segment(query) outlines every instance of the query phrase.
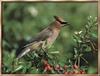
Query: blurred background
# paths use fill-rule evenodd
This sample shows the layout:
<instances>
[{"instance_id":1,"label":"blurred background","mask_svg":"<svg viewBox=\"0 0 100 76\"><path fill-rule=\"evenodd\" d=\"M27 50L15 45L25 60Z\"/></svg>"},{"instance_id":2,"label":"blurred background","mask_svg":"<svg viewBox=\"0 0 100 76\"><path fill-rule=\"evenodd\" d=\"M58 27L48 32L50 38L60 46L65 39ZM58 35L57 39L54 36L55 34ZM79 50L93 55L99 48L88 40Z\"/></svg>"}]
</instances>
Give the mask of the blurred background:
<instances>
[{"instance_id":1,"label":"blurred background","mask_svg":"<svg viewBox=\"0 0 100 76\"><path fill-rule=\"evenodd\" d=\"M7 55L13 51L16 51L18 49L19 45L23 43L28 40L29 40L33 37L39 32L46 27L52 22L54 21L53 15L54 16L60 16L70 23L70 26L64 27L61 32L59 36L55 42L52 47L55 48L52 50L56 51L58 51L61 53L58 55L59 59L58 58L59 63L63 64L66 60L72 58L73 56L73 47L75 44L75 42L73 40L73 36L74 32L82 30L87 21L88 16L98 17L97 16L97 3L85 3L78 2L80 3L75 2L71 3L70 2L66 3L60 2L62 3L44 2L39 3L35 2L26 2L28 3L22 2L3 2L2 5L2 9L3 21L2 26L3 24L3 41L2 39L3 45L3 61L4 63L7 59L6 55ZM95 59L97 60L97 56ZM11 56L10 54L9 56ZM97 30L96 31L97 33Z\"/></svg>"}]
</instances>

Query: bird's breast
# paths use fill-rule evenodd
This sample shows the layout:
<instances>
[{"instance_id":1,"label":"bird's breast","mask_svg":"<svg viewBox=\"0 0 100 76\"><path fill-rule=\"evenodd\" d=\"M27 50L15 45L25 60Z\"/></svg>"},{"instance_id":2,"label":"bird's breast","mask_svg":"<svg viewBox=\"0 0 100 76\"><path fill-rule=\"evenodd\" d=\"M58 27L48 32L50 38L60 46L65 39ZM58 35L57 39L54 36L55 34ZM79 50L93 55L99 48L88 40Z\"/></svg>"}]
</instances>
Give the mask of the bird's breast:
<instances>
[{"instance_id":1,"label":"bird's breast","mask_svg":"<svg viewBox=\"0 0 100 76\"><path fill-rule=\"evenodd\" d=\"M60 31L61 30L56 29L55 31L55 28L52 32L52 34L47 40L47 44L51 46L54 42L58 36Z\"/></svg>"}]
</instances>

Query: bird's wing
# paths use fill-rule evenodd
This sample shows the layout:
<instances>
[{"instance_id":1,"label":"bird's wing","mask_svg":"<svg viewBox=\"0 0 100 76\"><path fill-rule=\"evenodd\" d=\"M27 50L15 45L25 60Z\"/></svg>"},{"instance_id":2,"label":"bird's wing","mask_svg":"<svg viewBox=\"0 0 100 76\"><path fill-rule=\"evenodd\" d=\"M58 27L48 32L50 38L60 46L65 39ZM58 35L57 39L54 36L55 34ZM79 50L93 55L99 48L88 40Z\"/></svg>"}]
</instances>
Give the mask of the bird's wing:
<instances>
[{"instance_id":1,"label":"bird's wing","mask_svg":"<svg viewBox=\"0 0 100 76\"><path fill-rule=\"evenodd\" d=\"M17 55L17 59L21 58L22 57L30 51L30 48L25 48Z\"/></svg>"},{"instance_id":2,"label":"bird's wing","mask_svg":"<svg viewBox=\"0 0 100 76\"><path fill-rule=\"evenodd\" d=\"M23 47L22 48L21 54L20 52L19 55L18 54L17 58L20 58L33 49L39 48L38 47L38 45L42 44L40 43L44 41L53 34L51 29L49 28L47 28L45 29L38 34L37 36L32 39ZM36 48L36 46L37 46L37 47Z\"/></svg>"},{"instance_id":3,"label":"bird's wing","mask_svg":"<svg viewBox=\"0 0 100 76\"><path fill-rule=\"evenodd\" d=\"M42 31L35 37L28 42L27 45L23 46L25 47L29 46L35 42L44 41L45 40L53 34L52 30L49 28L47 28Z\"/></svg>"},{"instance_id":4,"label":"bird's wing","mask_svg":"<svg viewBox=\"0 0 100 76\"><path fill-rule=\"evenodd\" d=\"M34 50L38 48L38 46L40 46L42 42L43 44L43 41L39 41L41 42L36 42L32 43L29 45L27 45L29 46L22 49L22 50L17 57L17 59L21 58L22 57L26 54L32 50Z\"/></svg>"}]
</instances>

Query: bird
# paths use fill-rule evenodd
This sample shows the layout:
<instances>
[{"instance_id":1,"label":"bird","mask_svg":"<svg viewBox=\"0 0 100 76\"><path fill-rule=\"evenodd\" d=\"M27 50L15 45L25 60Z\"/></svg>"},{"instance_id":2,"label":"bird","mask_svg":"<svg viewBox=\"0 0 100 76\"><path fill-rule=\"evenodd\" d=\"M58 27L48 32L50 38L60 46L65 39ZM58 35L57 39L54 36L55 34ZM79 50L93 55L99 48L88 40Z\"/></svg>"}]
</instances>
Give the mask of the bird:
<instances>
[{"instance_id":1,"label":"bird","mask_svg":"<svg viewBox=\"0 0 100 76\"><path fill-rule=\"evenodd\" d=\"M61 28L67 25L69 25L69 23L62 18L58 16L54 16L54 19L56 19L52 22L45 28L33 38L28 41L28 43L23 46L21 52L17 55L17 59L19 59L25 55L29 52L34 51L39 48L43 48L43 49L47 48L51 48L50 47L54 42L57 38L61 30Z\"/></svg>"}]
</instances>

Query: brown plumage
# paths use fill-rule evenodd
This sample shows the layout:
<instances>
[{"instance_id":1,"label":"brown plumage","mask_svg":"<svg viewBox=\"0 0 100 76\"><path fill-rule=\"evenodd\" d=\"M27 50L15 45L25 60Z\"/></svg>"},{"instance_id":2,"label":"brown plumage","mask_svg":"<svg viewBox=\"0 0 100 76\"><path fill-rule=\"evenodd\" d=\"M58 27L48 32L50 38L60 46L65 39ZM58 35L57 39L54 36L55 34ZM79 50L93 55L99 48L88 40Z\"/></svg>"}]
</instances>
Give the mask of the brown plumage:
<instances>
[{"instance_id":1,"label":"brown plumage","mask_svg":"<svg viewBox=\"0 0 100 76\"><path fill-rule=\"evenodd\" d=\"M61 27L66 26L63 24L69 24L60 17L56 16L54 16L55 20L55 21L51 23L48 27L43 30L38 34L36 35L38 36L36 36L27 43L29 44L27 44L23 47L22 51L17 57L18 59L25 55L26 54L30 51L38 49L40 47L47 48L47 47L52 45L58 36L61 29Z\"/></svg>"}]
</instances>

